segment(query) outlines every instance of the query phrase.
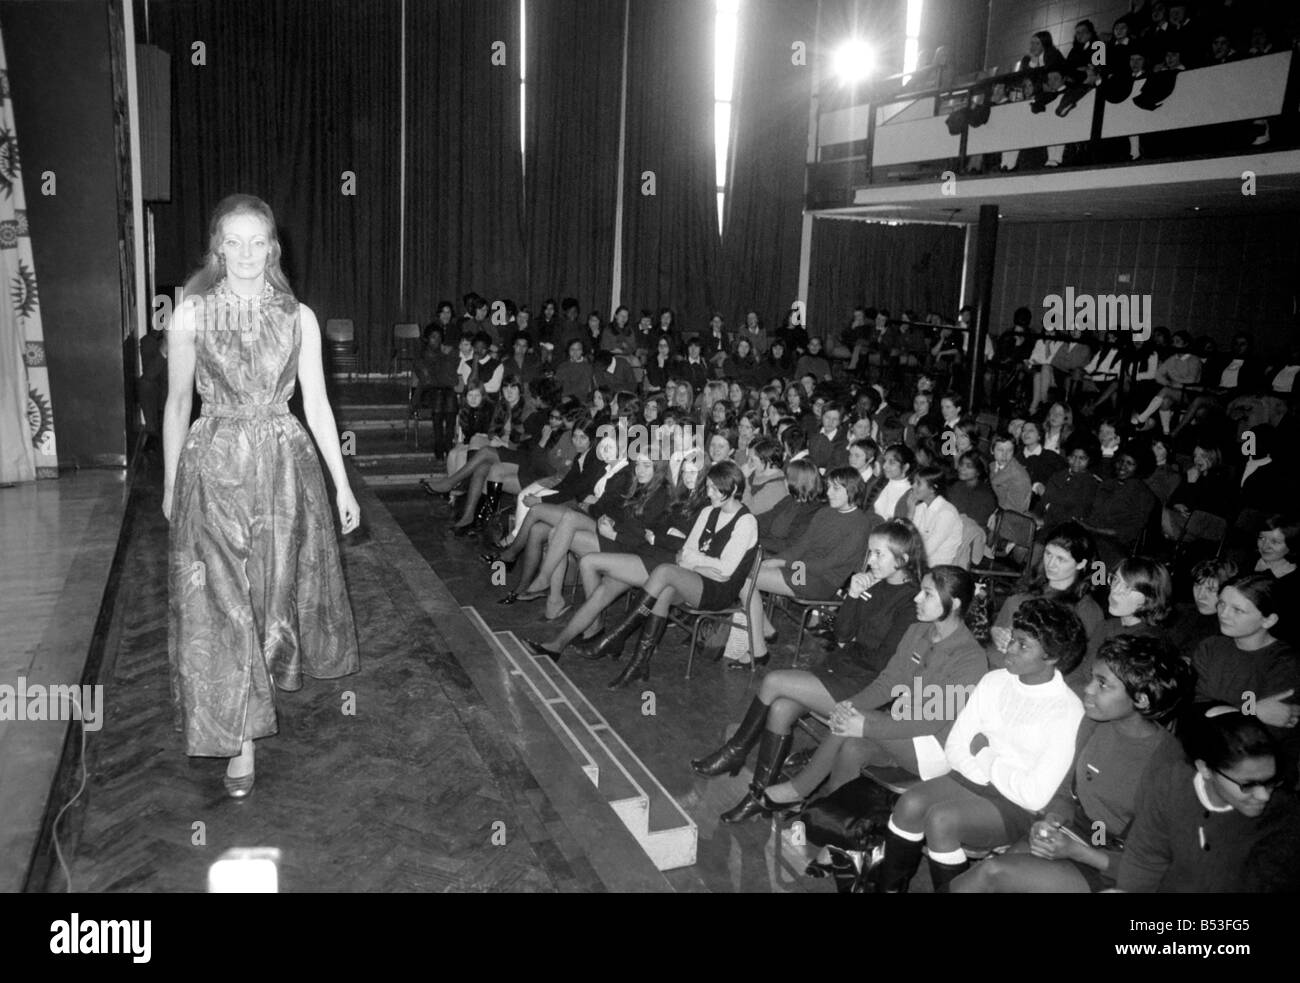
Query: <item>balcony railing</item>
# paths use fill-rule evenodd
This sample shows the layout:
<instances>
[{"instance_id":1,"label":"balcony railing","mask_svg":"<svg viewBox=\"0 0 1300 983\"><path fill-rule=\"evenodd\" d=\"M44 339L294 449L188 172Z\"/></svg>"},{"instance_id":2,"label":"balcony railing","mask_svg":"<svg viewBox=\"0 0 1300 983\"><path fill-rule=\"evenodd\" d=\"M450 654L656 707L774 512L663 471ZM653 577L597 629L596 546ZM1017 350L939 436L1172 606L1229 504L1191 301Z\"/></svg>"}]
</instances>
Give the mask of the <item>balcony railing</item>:
<instances>
[{"instance_id":1,"label":"balcony railing","mask_svg":"<svg viewBox=\"0 0 1300 983\"><path fill-rule=\"evenodd\" d=\"M844 100L825 100L817 121L817 162L809 170L809 208L825 208L851 204L857 188L932 177L949 168L964 174L975 157L1064 145L1083 146L1097 152L1104 141L1279 117L1296 111L1300 84L1293 51L1287 51L1179 72L1172 78L1161 72L1135 82L1130 92L1105 86L1088 88L1064 116L1057 113L1067 96L1059 96L1038 113L1032 101L993 103L995 88L1012 88L1024 75L1018 71L962 85L891 94L870 102L846 105ZM1204 154L1237 154L1250 148L1217 142L1197 149Z\"/></svg>"}]
</instances>

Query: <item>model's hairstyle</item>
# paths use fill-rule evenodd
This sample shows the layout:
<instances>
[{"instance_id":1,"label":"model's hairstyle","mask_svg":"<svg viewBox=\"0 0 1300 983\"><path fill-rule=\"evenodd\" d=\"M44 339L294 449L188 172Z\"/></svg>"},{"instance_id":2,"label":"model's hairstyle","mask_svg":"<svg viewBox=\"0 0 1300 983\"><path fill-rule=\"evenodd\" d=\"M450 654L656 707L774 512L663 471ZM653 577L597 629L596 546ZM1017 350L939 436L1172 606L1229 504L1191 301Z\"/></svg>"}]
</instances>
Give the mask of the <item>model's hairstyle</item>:
<instances>
[{"instance_id":1,"label":"model's hairstyle","mask_svg":"<svg viewBox=\"0 0 1300 983\"><path fill-rule=\"evenodd\" d=\"M707 481L711 481L725 500L737 497L744 489L744 476L739 467L729 460L724 460L711 465L704 477Z\"/></svg>"},{"instance_id":2,"label":"model's hairstyle","mask_svg":"<svg viewBox=\"0 0 1300 983\"><path fill-rule=\"evenodd\" d=\"M882 459L894 456L904 470L904 476L911 479L915 472L917 463L915 454L906 444L896 443L887 447L882 455Z\"/></svg>"},{"instance_id":3,"label":"model's hairstyle","mask_svg":"<svg viewBox=\"0 0 1300 983\"><path fill-rule=\"evenodd\" d=\"M1239 571L1237 563L1232 559L1225 557L1216 557L1200 561L1191 568L1190 577L1192 585L1198 585L1212 580L1220 587L1237 576Z\"/></svg>"},{"instance_id":4,"label":"model's hairstyle","mask_svg":"<svg viewBox=\"0 0 1300 983\"><path fill-rule=\"evenodd\" d=\"M1195 711L1185 716L1180 723L1179 734L1187 759L1192 762L1201 761L1213 770L1221 772L1252 758L1278 757L1278 748L1269 733L1256 717L1244 714L1236 707L1225 704L1213 704L1207 707L1197 707Z\"/></svg>"},{"instance_id":5,"label":"model's hairstyle","mask_svg":"<svg viewBox=\"0 0 1300 983\"><path fill-rule=\"evenodd\" d=\"M959 414L965 409L965 400L963 396L955 390L948 390L937 397L937 401L941 404L943 400L948 400L952 402Z\"/></svg>"},{"instance_id":6,"label":"model's hairstyle","mask_svg":"<svg viewBox=\"0 0 1300 983\"><path fill-rule=\"evenodd\" d=\"M923 540L917 527L909 519L892 519L881 524L871 531L868 541L878 538L882 539L894 558L896 566L905 573L910 583L919 584L925 571L926 559Z\"/></svg>"},{"instance_id":7,"label":"model's hairstyle","mask_svg":"<svg viewBox=\"0 0 1300 983\"><path fill-rule=\"evenodd\" d=\"M862 507L866 486L861 475L856 469L849 467L838 467L829 470L825 477L825 482L828 488L832 484L837 484L844 488L849 504L858 507Z\"/></svg>"},{"instance_id":8,"label":"model's hairstyle","mask_svg":"<svg viewBox=\"0 0 1300 983\"><path fill-rule=\"evenodd\" d=\"M1115 574L1123 578L1129 588L1142 594L1146 602L1136 614L1146 625L1155 626L1161 624L1169 614L1173 597L1172 578L1166 566L1159 561L1147 556L1132 556L1121 560L1114 569Z\"/></svg>"},{"instance_id":9,"label":"model's hairstyle","mask_svg":"<svg viewBox=\"0 0 1300 983\"><path fill-rule=\"evenodd\" d=\"M1281 618L1288 617L1281 607L1284 601L1284 591L1279 585L1279 579L1268 573L1247 573L1236 577L1220 585L1220 590L1230 587L1242 594L1260 613L1265 618L1276 614Z\"/></svg>"},{"instance_id":10,"label":"model's hairstyle","mask_svg":"<svg viewBox=\"0 0 1300 983\"><path fill-rule=\"evenodd\" d=\"M1076 563L1091 565L1097 554L1097 547L1092 534L1076 521L1070 520L1058 526L1046 541L1045 546L1055 545L1067 551ZM1081 579L1086 579L1085 575L1081 574Z\"/></svg>"},{"instance_id":11,"label":"model's hairstyle","mask_svg":"<svg viewBox=\"0 0 1300 983\"><path fill-rule=\"evenodd\" d=\"M999 431L991 438L990 445L990 451L1000 444L1010 444L1014 450L1018 442L1013 435L1006 431Z\"/></svg>"},{"instance_id":12,"label":"model's hairstyle","mask_svg":"<svg viewBox=\"0 0 1300 983\"><path fill-rule=\"evenodd\" d=\"M796 502L805 503L818 500L822 496L823 488L821 477L816 466L806 459L787 462L785 469L787 487L791 496Z\"/></svg>"},{"instance_id":13,"label":"model's hairstyle","mask_svg":"<svg viewBox=\"0 0 1300 983\"><path fill-rule=\"evenodd\" d=\"M183 291L186 296L207 294L225 277L226 272L221 250L224 220L239 215L250 215L260 219L266 224L269 247L265 270L265 279L276 289L293 297L293 292L281 267L282 249L273 212L269 205L258 197L246 194L233 194L221 200L214 208L208 224L208 247L200 261L200 265L188 279Z\"/></svg>"},{"instance_id":14,"label":"model's hairstyle","mask_svg":"<svg viewBox=\"0 0 1300 983\"><path fill-rule=\"evenodd\" d=\"M784 450L780 442L772 437L756 437L751 443L748 449L764 468L779 468L783 465L785 457Z\"/></svg>"},{"instance_id":15,"label":"model's hairstyle","mask_svg":"<svg viewBox=\"0 0 1300 983\"><path fill-rule=\"evenodd\" d=\"M948 492L952 479L952 474L947 468L931 465L918 470L915 476L915 481L923 481L933 489L936 495L942 497Z\"/></svg>"},{"instance_id":16,"label":"model's hairstyle","mask_svg":"<svg viewBox=\"0 0 1300 983\"><path fill-rule=\"evenodd\" d=\"M594 446L598 439L601 425L591 416L589 412L584 411L574 422L570 431L574 433L583 432Z\"/></svg>"},{"instance_id":17,"label":"model's hairstyle","mask_svg":"<svg viewBox=\"0 0 1300 983\"><path fill-rule=\"evenodd\" d=\"M633 393L628 391L620 391L614 395L614 401L617 406L617 418L634 421L640 418L642 407L640 399Z\"/></svg>"},{"instance_id":18,"label":"model's hairstyle","mask_svg":"<svg viewBox=\"0 0 1300 983\"><path fill-rule=\"evenodd\" d=\"M1163 638L1130 634L1119 634L1109 638L1101 645L1096 661L1105 663L1124 686L1129 699L1136 704L1139 696L1146 696L1147 706L1137 710L1142 717L1162 722L1174 716L1194 691L1195 672L1173 645Z\"/></svg>"},{"instance_id":19,"label":"model's hairstyle","mask_svg":"<svg viewBox=\"0 0 1300 983\"><path fill-rule=\"evenodd\" d=\"M1072 608L1058 601L1045 598L1031 598L1020 605L1012 619L1012 627L1037 641L1042 648L1046 659L1053 662L1062 675L1066 675L1079 665L1087 648L1086 631L1080 619Z\"/></svg>"},{"instance_id":20,"label":"model's hairstyle","mask_svg":"<svg viewBox=\"0 0 1300 983\"><path fill-rule=\"evenodd\" d=\"M1289 553L1294 557L1300 553L1300 516L1293 514L1274 514L1269 516L1264 520L1263 529L1267 531L1276 531L1281 532L1285 540Z\"/></svg>"},{"instance_id":21,"label":"model's hairstyle","mask_svg":"<svg viewBox=\"0 0 1300 983\"><path fill-rule=\"evenodd\" d=\"M989 474L987 463L982 455L975 450L971 450L960 455L957 462L959 467L964 464L968 464L973 467L976 471L978 479L982 482L987 482Z\"/></svg>"},{"instance_id":22,"label":"model's hairstyle","mask_svg":"<svg viewBox=\"0 0 1300 983\"><path fill-rule=\"evenodd\" d=\"M944 618L949 617L955 604L960 605L960 611L963 619L970 613L975 593L975 583L969 572L953 565L941 565L930 568L927 573L934 580L937 595L940 599Z\"/></svg>"}]
</instances>

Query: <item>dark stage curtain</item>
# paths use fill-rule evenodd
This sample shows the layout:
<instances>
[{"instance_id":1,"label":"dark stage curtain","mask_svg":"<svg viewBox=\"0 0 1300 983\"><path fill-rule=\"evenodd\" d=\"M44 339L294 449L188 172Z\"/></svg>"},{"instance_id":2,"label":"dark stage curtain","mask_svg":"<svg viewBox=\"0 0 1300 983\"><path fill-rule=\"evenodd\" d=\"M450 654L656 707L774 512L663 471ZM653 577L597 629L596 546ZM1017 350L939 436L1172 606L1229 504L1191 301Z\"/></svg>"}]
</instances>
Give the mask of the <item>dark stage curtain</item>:
<instances>
[{"instance_id":1,"label":"dark stage curtain","mask_svg":"<svg viewBox=\"0 0 1300 983\"><path fill-rule=\"evenodd\" d=\"M804 173L806 168L812 67L794 64L792 43L801 40L810 48L815 33L817 6L815 0L746 0L741 9L733 110L732 176L728 192L722 238L722 310L729 324L739 322L750 308L757 311L769 327L775 328L797 297L803 214Z\"/></svg>"},{"instance_id":2,"label":"dark stage curtain","mask_svg":"<svg viewBox=\"0 0 1300 983\"><path fill-rule=\"evenodd\" d=\"M932 310L951 320L959 307L965 236L961 227L921 224L896 226L852 220L819 219L814 222L809 293L809 333L832 338L849 322L853 306L861 303L890 310L895 317L905 309L912 309L922 316Z\"/></svg>"},{"instance_id":3,"label":"dark stage curtain","mask_svg":"<svg viewBox=\"0 0 1300 983\"><path fill-rule=\"evenodd\" d=\"M472 289L491 299L520 299L525 293L524 250L520 229L522 202L519 103L519 6L517 0L414 0L407 4L408 50L408 179L406 249L407 311L417 321L431 320L438 299L450 299L459 305L459 297ZM494 43L505 43L506 65L492 65Z\"/></svg>"},{"instance_id":4,"label":"dark stage curtain","mask_svg":"<svg viewBox=\"0 0 1300 983\"><path fill-rule=\"evenodd\" d=\"M704 329L709 313L720 303L716 281L719 244L714 133L714 5L700 0L633 0L629 14L627 149L625 173L625 222L623 238L623 302L632 308L670 306L676 310L678 327L687 333ZM643 195L643 172L654 172L655 195Z\"/></svg>"},{"instance_id":5,"label":"dark stage curtain","mask_svg":"<svg viewBox=\"0 0 1300 983\"><path fill-rule=\"evenodd\" d=\"M154 206L160 284L181 282L206 249L206 221L219 199L236 191L259 195L274 208L284 248L283 265L297 294L320 318L349 317L354 320L363 363L375 369L387 364L388 331L398 312L398 150L400 10L398 0L280 0L272 5L257 0L180 0L150 6L150 41L173 55L173 202ZM344 194L344 171L355 174L355 194ZM203 42L205 64L194 64L194 42Z\"/></svg>"},{"instance_id":6,"label":"dark stage curtain","mask_svg":"<svg viewBox=\"0 0 1300 983\"><path fill-rule=\"evenodd\" d=\"M537 316L544 298L577 297L587 310L600 308L607 316L612 286L625 5L623 0L528 0L528 56L526 120L527 148L525 234L528 251L527 301Z\"/></svg>"}]
</instances>

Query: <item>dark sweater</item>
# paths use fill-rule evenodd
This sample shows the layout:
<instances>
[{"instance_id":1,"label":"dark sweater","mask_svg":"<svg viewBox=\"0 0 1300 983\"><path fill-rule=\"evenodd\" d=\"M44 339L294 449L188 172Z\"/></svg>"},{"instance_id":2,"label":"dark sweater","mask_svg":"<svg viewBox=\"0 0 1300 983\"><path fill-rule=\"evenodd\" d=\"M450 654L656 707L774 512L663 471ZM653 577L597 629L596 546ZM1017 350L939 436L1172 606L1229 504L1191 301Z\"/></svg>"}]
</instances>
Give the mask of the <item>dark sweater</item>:
<instances>
[{"instance_id":1,"label":"dark sweater","mask_svg":"<svg viewBox=\"0 0 1300 983\"><path fill-rule=\"evenodd\" d=\"M1263 814L1252 819L1235 811L1219 812L1207 810L1197 795L1194 785L1195 768L1182 760L1148 774L1138 791L1135 818L1120 864L1117 885L1123 891L1137 893L1236 893L1256 889L1276 875L1278 862L1288 842L1292 858L1298 824L1293 797L1282 791L1275 792Z\"/></svg>"},{"instance_id":2,"label":"dark sweater","mask_svg":"<svg viewBox=\"0 0 1300 983\"><path fill-rule=\"evenodd\" d=\"M1123 841L1131 831L1138 796L1143 785L1154 775L1182 759L1181 745L1167 729L1156 728L1142 740L1126 739L1111 722L1098 723L1085 717L1076 736L1076 762L1046 811L1055 814L1091 842L1097 828L1092 824L1100 822L1106 839L1096 845L1110 856L1110 867L1102 874L1108 883L1114 884L1122 855Z\"/></svg>"},{"instance_id":3,"label":"dark sweater","mask_svg":"<svg viewBox=\"0 0 1300 983\"><path fill-rule=\"evenodd\" d=\"M1219 701L1238 707L1242 707L1246 692L1253 693L1257 701L1273 696L1292 688L1300 689L1300 667L1295 650L1283 642L1277 641L1256 651L1245 651L1238 648L1232 639L1221 634L1201 641L1191 659L1197 674L1195 697L1196 701ZM1294 729L1268 727L1270 734L1281 743L1294 736Z\"/></svg>"},{"instance_id":4,"label":"dark sweater","mask_svg":"<svg viewBox=\"0 0 1300 983\"><path fill-rule=\"evenodd\" d=\"M815 513L823 506L819 501L799 502L791 496L779 502L773 509L756 517L759 529L760 545L767 555L777 555L799 540L807 530Z\"/></svg>"},{"instance_id":5,"label":"dark sweater","mask_svg":"<svg viewBox=\"0 0 1300 983\"><path fill-rule=\"evenodd\" d=\"M916 621L914 600L918 586L910 581L896 586L883 581L874 585L863 597L845 599L836 619L835 632L838 640L850 646L850 654L865 668L875 673L882 671L892 657L904 633Z\"/></svg>"},{"instance_id":6,"label":"dark sweater","mask_svg":"<svg viewBox=\"0 0 1300 983\"><path fill-rule=\"evenodd\" d=\"M808 442L809 458L819 471L848 465L848 456L847 427L841 426L832 436L828 436L820 429L810 435Z\"/></svg>"},{"instance_id":7,"label":"dark sweater","mask_svg":"<svg viewBox=\"0 0 1300 983\"><path fill-rule=\"evenodd\" d=\"M1075 474L1065 470L1053 474L1046 483L1046 489L1035 511L1043 520L1045 530L1051 530L1063 522L1087 515L1092 507L1102 480L1090 471Z\"/></svg>"},{"instance_id":8,"label":"dark sweater","mask_svg":"<svg viewBox=\"0 0 1300 983\"><path fill-rule=\"evenodd\" d=\"M843 513L826 505L815 513L805 534L778 554L779 558L786 560L785 579L799 598L830 599L844 582L863 562L871 529L879 522L879 518L858 508Z\"/></svg>"},{"instance_id":9,"label":"dark sweater","mask_svg":"<svg viewBox=\"0 0 1300 983\"><path fill-rule=\"evenodd\" d=\"M949 693L948 686L974 686L986 673L987 668L982 647L964 624L937 644L931 638L933 624L917 622L905 631L893 656L878 677L861 692L852 698L852 703L861 711L892 708L898 692L905 690L909 695L920 689L923 696L927 687L938 686L941 693ZM932 715L921 712L922 707L910 707L911 712L897 714L905 719L892 719L890 724L878 728L872 725L872 738L883 740L909 739L918 736L932 735L942 744L946 739L954 720L923 719Z\"/></svg>"},{"instance_id":10,"label":"dark sweater","mask_svg":"<svg viewBox=\"0 0 1300 983\"><path fill-rule=\"evenodd\" d=\"M947 490L945 497L961 514L970 518L979 526L984 527L992 514L998 507L996 496L987 482L980 481L973 488L962 481L955 481Z\"/></svg>"}]
</instances>

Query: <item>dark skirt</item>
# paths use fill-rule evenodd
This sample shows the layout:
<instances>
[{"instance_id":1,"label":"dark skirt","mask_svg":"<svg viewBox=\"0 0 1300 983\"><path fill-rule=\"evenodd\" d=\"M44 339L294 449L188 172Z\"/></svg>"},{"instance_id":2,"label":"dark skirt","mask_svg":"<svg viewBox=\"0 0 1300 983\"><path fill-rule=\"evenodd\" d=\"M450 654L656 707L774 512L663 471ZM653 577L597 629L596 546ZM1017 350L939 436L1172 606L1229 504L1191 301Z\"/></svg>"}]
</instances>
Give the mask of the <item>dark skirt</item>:
<instances>
[{"instance_id":1,"label":"dark skirt","mask_svg":"<svg viewBox=\"0 0 1300 983\"><path fill-rule=\"evenodd\" d=\"M734 577L729 581L720 582L700 575L703 586L700 599L697 606L700 610L711 611L716 611L737 605L743 581L739 584L733 583Z\"/></svg>"},{"instance_id":2,"label":"dark skirt","mask_svg":"<svg viewBox=\"0 0 1300 983\"><path fill-rule=\"evenodd\" d=\"M1034 814L1005 798L992 784L980 785L973 782L957 771L950 771L947 777L966 790L990 802L997 810L1003 822L1007 835L1006 843L1013 843L1027 836L1035 819Z\"/></svg>"},{"instance_id":3,"label":"dark skirt","mask_svg":"<svg viewBox=\"0 0 1300 983\"><path fill-rule=\"evenodd\" d=\"M878 673L869 668L859 659L853 645L848 645L829 654L821 663L810 670L826 688L837 703L852 698L868 686L876 677Z\"/></svg>"}]
</instances>

